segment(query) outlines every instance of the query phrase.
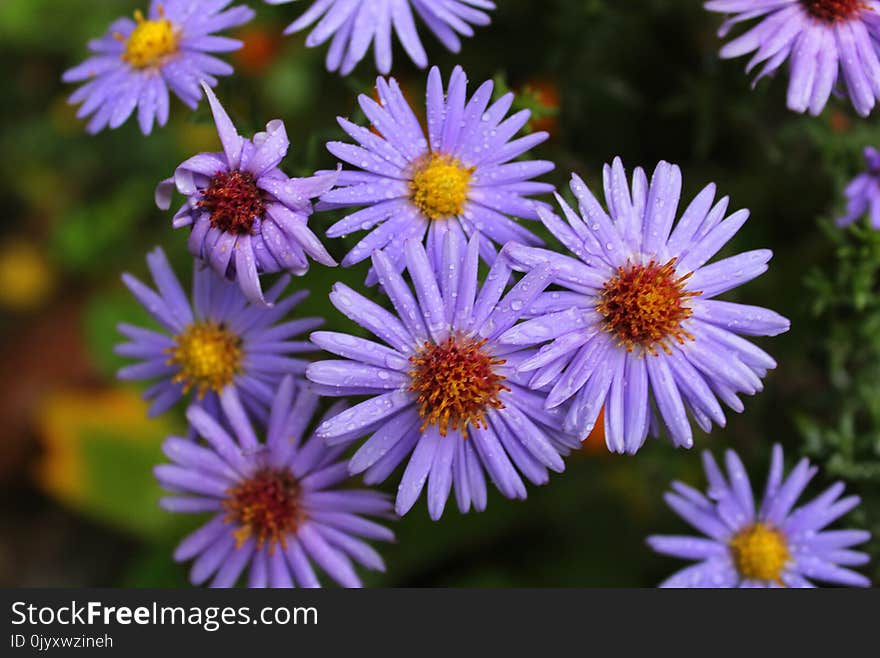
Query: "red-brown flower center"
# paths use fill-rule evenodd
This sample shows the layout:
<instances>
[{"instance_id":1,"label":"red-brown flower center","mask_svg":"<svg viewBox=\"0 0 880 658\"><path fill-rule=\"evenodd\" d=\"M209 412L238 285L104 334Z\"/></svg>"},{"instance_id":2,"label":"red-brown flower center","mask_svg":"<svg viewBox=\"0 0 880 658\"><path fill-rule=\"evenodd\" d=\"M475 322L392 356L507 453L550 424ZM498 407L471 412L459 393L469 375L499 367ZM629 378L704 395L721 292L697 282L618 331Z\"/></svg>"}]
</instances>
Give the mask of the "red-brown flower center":
<instances>
[{"instance_id":1,"label":"red-brown flower center","mask_svg":"<svg viewBox=\"0 0 880 658\"><path fill-rule=\"evenodd\" d=\"M242 234L251 233L254 220L263 216L265 210L262 192L257 185L254 176L248 172L233 171L229 172L218 172L211 180L208 188L202 191L202 198L197 205L206 209L211 213L210 221L212 226L229 233Z\"/></svg>"},{"instance_id":2,"label":"red-brown flower center","mask_svg":"<svg viewBox=\"0 0 880 658\"><path fill-rule=\"evenodd\" d=\"M862 9L871 9L863 0L801 0L802 4L811 15L820 20L829 23L844 21L849 19L858 11Z\"/></svg>"},{"instance_id":3,"label":"red-brown flower center","mask_svg":"<svg viewBox=\"0 0 880 658\"><path fill-rule=\"evenodd\" d=\"M467 426L478 427L487 427L485 413L489 407L499 409L505 407L498 397L501 391L511 390L502 384L504 377L495 372L495 367L504 364L506 360L494 358L484 350L486 341L464 336L452 336L440 344L425 343L417 355L410 358L412 365L410 372L411 382L410 390L417 394L423 421L422 432L431 424L438 425L441 436L445 436L449 429L461 431L463 437L467 439Z\"/></svg>"},{"instance_id":4,"label":"red-brown flower center","mask_svg":"<svg viewBox=\"0 0 880 658\"><path fill-rule=\"evenodd\" d=\"M241 526L234 532L238 549L250 538L254 538L258 549L268 544L270 551L274 551L279 543L283 549L287 549L287 536L295 531L306 515L299 503L300 493L299 484L288 471L265 468L258 471L248 479L227 490L228 497L222 504L227 513L224 521Z\"/></svg>"},{"instance_id":5,"label":"red-brown flower center","mask_svg":"<svg viewBox=\"0 0 880 658\"><path fill-rule=\"evenodd\" d=\"M697 296L701 293L684 291L684 286L691 273L677 277L674 268L675 258L660 266L653 260L645 265L630 265L618 268L617 275L605 283L597 309L604 317L606 330L616 334L621 344L631 352L637 344L651 354L656 354L656 346L660 345L665 352L670 352L668 341L672 339L680 343L693 338L682 326L682 322L691 316L692 310L685 304L688 298Z\"/></svg>"}]
</instances>

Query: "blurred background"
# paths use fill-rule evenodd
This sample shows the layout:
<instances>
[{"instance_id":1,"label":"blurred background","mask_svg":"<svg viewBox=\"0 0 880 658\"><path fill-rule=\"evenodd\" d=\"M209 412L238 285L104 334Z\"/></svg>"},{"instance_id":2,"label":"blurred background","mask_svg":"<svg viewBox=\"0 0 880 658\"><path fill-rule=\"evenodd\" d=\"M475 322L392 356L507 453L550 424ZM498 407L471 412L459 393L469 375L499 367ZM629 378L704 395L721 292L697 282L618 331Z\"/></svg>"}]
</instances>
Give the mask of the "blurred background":
<instances>
[{"instance_id":1,"label":"blurred background","mask_svg":"<svg viewBox=\"0 0 880 658\"><path fill-rule=\"evenodd\" d=\"M761 492L771 443L784 443L788 466L802 453L824 465L809 493L841 478L866 501L845 523L869 528L880 538L880 237L863 226L844 232L832 227L842 187L859 169L863 145L880 146L878 119L858 119L846 102L835 100L819 119L785 111L785 80L765 81L752 93L743 62L718 60L717 17L690 0L501 0L490 27L478 29L456 57L422 30L429 57L447 76L456 62L465 66L473 88L486 78L519 92L517 105L535 111L530 130L548 130L552 137L533 154L558 163L547 179L563 189L572 170L601 189L601 165L619 154L629 170L665 159L682 165L687 200L710 181L753 216L724 253L769 246L776 252L769 273L724 298L773 308L793 319L790 334L758 342L781 364L741 415L730 413L728 427L697 438L697 451L674 450L665 440L653 441L635 458L609 455L596 435L568 460L567 472L516 503L491 495L487 513L462 516L451 506L439 523L430 522L423 502L395 527L399 543L381 548L388 574L364 574L370 586L653 586L682 564L650 553L643 540L648 533L684 533L687 527L664 506L661 497L673 478L704 487L698 450L737 447ZM161 512L151 467L161 462L160 441L183 426L182 410L148 421L138 388L118 383L113 374L123 362L112 354L118 322L150 323L119 281L123 270L144 277L146 251L158 244L165 248L186 285L192 272L184 232L171 230L170 215L153 206L153 187L188 155L219 147L206 106L193 113L173 99L170 124L144 139L133 120L116 130L89 137L65 99L73 89L60 84L61 73L86 57L86 41L101 34L113 19L143 7L147 0L1 0L0 10L0 216L0 382L0 586L186 586L187 567L171 561L173 546L197 521ZM344 80L323 70L324 49L306 50L302 33L284 38L280 33L307 3L274 7L250 0L258 18L236 33L246 47L229 57L237 74L221 81L217 92L244 134L250 135L272 118L284 119L293 145L284 166L291 176L336 164L322 145L343 136L336 115L361 119L356 94L371 93L374 77L371 57ZM340 270L316 266L296 284L313 292L299 313L324 316L330 329L352 329L327 302L327 291L338 279L360 288L366 269ZM396 48L393 70L414 103L422 104L425 76ZM337 218L326 212L311 220L319 234ZM343 240L328 245L338 259L347 249ZM878 582L877 540L870 575Z\"/></svg>"}]
</instances>

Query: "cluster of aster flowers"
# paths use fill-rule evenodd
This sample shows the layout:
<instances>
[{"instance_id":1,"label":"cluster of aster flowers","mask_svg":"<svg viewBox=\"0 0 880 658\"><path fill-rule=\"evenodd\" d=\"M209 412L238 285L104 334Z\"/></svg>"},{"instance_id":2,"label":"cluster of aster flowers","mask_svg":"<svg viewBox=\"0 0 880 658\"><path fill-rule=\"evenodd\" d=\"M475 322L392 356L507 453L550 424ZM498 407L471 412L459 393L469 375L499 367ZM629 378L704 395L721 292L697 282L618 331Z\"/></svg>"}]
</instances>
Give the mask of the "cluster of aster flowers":
<instances>
[{"instance_id":1,"label":"cluster of aster flowers","mask_svg":"<svg viewBox=\"0 0 880 658\"><path fill-rule=\"evenodd\" d=\"M219 586L317 586L322 575L342 586L360 586L356 567L382 571L385 563L369 542L391 541L395 535L377 520L405 516L425 493L428 515L438 521L453 494L460 513L486 510L489 484L510 500L526 498L528 484L543 486L600 421L611 452L636 454L652 434L687 449L694 445L693 423L707 433L727 422L722 405L739 413L777 362L747 338L787 332L790 321L771 310L717 298L765 273L772 254L766 248L714 259L750 216L709 184L681 210L682 174L678 166L661 161L651 176L638 166L628 176L619 158L602 170L603 205L577 173L570 180L576 208L556 193L559 214L540 197L555 189L538 178L555 168L552 162L525 158L548 134L518 135L531 116L524 110L511 114L513 94L493 98L493 82L484 82L469 96L466 72L456 66L446 84L436 66L428 72L424 107L413 109L394 78L378 78L375 98L359 96L369 127L339 117L339 125L355 143L331 141L326 149L345 164L306 178L289 178L281 167L290 145L284 122L275 119L250 139L242 136L211 88L232 69L208 53L234 50L240 42L213 33L246 23L254 12L225 0L168 0L112 25L107 36L89 45L95 55L64 75L67 81L87 81L73 96L91 132L120 126L136 108L143 133L168 121L168 88L191 107L206 96L222 150L190 156L156 187L155 204L166 211L178 192L184 199L171 224L186 229L194 267L191 292L186 293L161 248L146 257L154 288L127 274L122 279L158 326L121 325L117 353L136 361L118 371L120 379L148 381L149 414L162 414L186 399L187 437L168 437L156 478L169 493L160 504L170 512L209 515L211 519L180 543L174 559L192 561L191 581ZM734 452L727 455L728 480L707 456L708 495L676 482L667 502L708 538L651 537L655 551L701 561L667 580L665 586L807 586L812 579L861 586L868 580L847 568L866 560L850 547L867 540L866 532L823 529L859 503L836 485L805 506L792 508L816 470L804 461L783 481L782 449L776 447L763 503L756 509L746 472ZM873 3L807 0L709 0L706 9L734 14L724 26L759 17L763 22L725 48L724 57L753 51L764 76L792 57L791 108L821 111L840 74L859 113L874 106L877 61ZM315 25L306 43L313 47L331 39L327 69L350 73L373 43L379 71L390 70L392 31L417 65L427 65L414 14L453 52L495 6L483 0L316 0L287 32ZM339 282L328 301L371 336L317 330L323 319L290 316L307 291L284 292L315 263L337 265L309 222L316 211L349 212L325 231L329 239L367 232L340 262L345 268L370 259L366 286L377 285L382 304ZM867 152L870 169L850 186L847 224L868 210L877 223L877 152ZM540 221L564 249L550 249L518 220ZM391 479L398 471L396 498L368 488Z\"/></svg>"}]
</instances>

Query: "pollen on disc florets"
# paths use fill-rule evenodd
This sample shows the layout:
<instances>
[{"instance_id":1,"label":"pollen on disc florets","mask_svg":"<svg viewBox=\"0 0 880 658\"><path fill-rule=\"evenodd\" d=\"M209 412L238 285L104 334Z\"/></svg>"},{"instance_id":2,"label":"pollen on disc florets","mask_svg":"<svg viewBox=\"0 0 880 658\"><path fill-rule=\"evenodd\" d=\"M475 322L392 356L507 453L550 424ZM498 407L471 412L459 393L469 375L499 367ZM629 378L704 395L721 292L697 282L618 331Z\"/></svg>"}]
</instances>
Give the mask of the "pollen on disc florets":
<instances>
[{"instance_id":1,"label":"pollen on disc florets","mask_svg":"<svg viewBox=\"0 0 880 658\"><path fill-rule=\"evenodd\" d=\"M684 285L691 275L676 276L674 258L666 263L661 265L652 260L646 264L630 264L619 267L616 275L604 284L596 310L604 317L606 330L616 335L622 345L630 352L638 346L655 355L658 344L668 354L670 339L682 344L694 337L683 328L682 323L691 316L692 310L686 303L689 298L698 296L700 292L684 291Z\"/></svg>"},{"instance_id":2,"label":"pollen on disc florets","mask_svg":"<svg viewBox=\"0 0 880 658\"><path fill-rule=\"evenodd\" d=\"M225 232L237 234L247 234L252 233L255 219L261 219L265 211L263 194L257 184L253 173L237 171L219 172L213 176L208 187L202 191L202 196L197 205L209 211L211 225Z\"/></svg>"},{"instance_id":3,"label":"pollen on disc florets","mask_svg":"<svg viewBox=\"0 0 880 658\"><path fill-rule=\"evenodd\" d=\"M862 0L800 0L809 14L822 21L829 23L841 22L850 19L858 10L871 8Z\"/></svg>"},{"instance_id":4,"label":"pollen on disc florets","mask_svg":"<svg viewBox=\"0 0 880 658\"><path fill-rule=\"evenodd\" d=\"M285 551L287 547L287 536L295 532L300 524L305 518L305 514L300 503L300 485L289 471L279 469L263 468L227 491L228 498L224 500L222 504L227 513L224 521L240 526L233 532L238 549L250 538L254 539L258 549L267 545L271 553L279 544Z\"/></svg>"},{"instance_id":5,"label":"pollen on disc florets","mask_svg":"<svg viewBox=\"0 0 880 658\"><path fill-rule=\"evenodd\" d=\"M744 529L735 535L729 542L729 546L734 563L741 577L745 579L782 583L781 576L786 565L790 559L790 555L785 538L779 530L762 523L757 523Z\"/></svg>"},{"instance_id":6,"label":"pollen on disc florets","mask_svg":"<svg viewBox=\"0 0 880 658\"><path fill-rule=\"evenodd\" d=\"M240 368L242 358L241 341L239 337L223 325L212 322L198 322L187 326L175 339L176 346L169 349L170 357L167 363L179 366L179 371L173 379L174 383L183 383L185 392L195 388L201 398L209 389L217 392L230 383Z\"/></svg>"},{"instance_id":7,"label":"pollen on disc florets","mask_svg":"<svg viewBox=\"0 0 880 658\"><path fill-rule=\"evenodd\" d=\"M137 25L127 39L118 33L115 37L125 43L125 49L120 58L135 68L140 69L157 66L162 63L165 59L178 51L179 43L179 36L172 22L165 17L161 5L158 10L160 18L153 20L146 20L141 11L136 11L134 15Z\"/></svg>"},{"instance_id":8,"label":"pollen on disc florets","mask_svg":"<svg viewBox=\"0 0 880 658\"><path fill-rule=\"evenodd\" d=\"M430 425L437 425L441 436L445 436L449 430L460 431L463 437L467 438L467 427L487 427L485 413L490 408L499 409L505 407L498 397L501 392L510 389L501 383L506 378L495 371L496 367L504 364L505 360L495 358L485 351L486 340L463 336L450 336L446 341L436 344L426 342L416 355L409 358L412 365L410 372L411 382L410 390L417 394L420 413L423 420L422 432Z\"/></svg>"},{"instance_id":9,"label":"pollen on disc florets","mask_svg":"<svg viewBox=\"0 0 880 658\"><path fill-rule=\"evenodd\" d=\"M459 160L451 156L437 153L432 153L416 163L410 183L411 197L413 202L422 213L432 220L461 214L467 201L470 181L474 168L465 167Z\"/></svg>"}]
</instances>

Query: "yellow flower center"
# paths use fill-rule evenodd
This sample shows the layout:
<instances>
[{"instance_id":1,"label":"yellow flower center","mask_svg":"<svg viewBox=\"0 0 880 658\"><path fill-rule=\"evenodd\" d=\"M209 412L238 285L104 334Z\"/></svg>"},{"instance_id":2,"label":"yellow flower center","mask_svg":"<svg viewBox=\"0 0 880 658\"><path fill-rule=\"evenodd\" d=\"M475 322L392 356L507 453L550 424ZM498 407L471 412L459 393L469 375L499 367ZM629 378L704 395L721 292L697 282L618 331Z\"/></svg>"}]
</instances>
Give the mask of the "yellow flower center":
<instances>
[{"instance_id":1,"label":"yellow flower center","mask_svg":"<svg viewBox=\"0 0 880 658\"><path fill-rule=\"evenodd\" d=\"M155 20L146 20L141 11L135 11L135 18L138 24L127 39L119 35L115 35L121 40L125 40L125 50L120 58L135 68L140 69L157 66L167 57L177 52L178 48L178 34L171 22L165 18L161 6L159 10L160 18Z\"/></svg>"},{"instance_id":2,"label":"yellow flower center","mask_svg":"<svg viewBox=\"0 0 880 658\"><path fill-rule=\"evenodd\" d=\"M469 184L474 168L467 168L457 159L444 154L432 153L417 163L410 184L412 202L431 220L461 214L468 196Z\"/></svg>"},{"instance_id":3,"label":"yellow flower center","mask_svg":"<svg viewBox=\"0 0 880 658\"><path fill-rule=\"evenodd\" d=\"M279 544L283 550L287 550L287 536L295 532L300 523L305 519L305 513L300 504L300 485L287 470L261 469L250 478L227 490L229 497L222 504L227 513L224 521L241 526L233 533L236 540L236 546L240 549L248 539L254 537L258 550L268 543L268 550L272 553Z\"/></svg>"},{"instance_id":4,"label":"yellow flower center","mask_svg":"<svg viewBox=\"0 0 880 658\"><path fill-rule=\"evenodd\" d=\"M511 390L502 383L505 377L495 372L496 367L505 363L504 359L498 359L483 351L486 341L464 336L455 336L439 344L425 343L416 356L410 357L412 368L409 373L411 380L410 390L417 394L421 416L423 420L422 431L432 424L438 425L440 436L446 436L449 429L461 431L463 437L467 438L467 426L488 427L484 413L490 408L499 409L505 407L498 397L502 390Z\"/></svg>"},{"instance_id":5,"label":"yellow flower center","mask_svg":"<svg viewBox=\"0 0 880 658\"><path fill-rule=\"evenodd\" d=\"M242 358L241 339L221 324L210 322L201 322L188 325L182 333L175 337L176 346L169 350L171 356L167 363L179 366L180 370L173 380L176 383L183 383L185 393L196 387L200 398L210 389L218 392L232 381L240 367Z\"/></svg>"},{"instance_id":6,"label":"yellow flower center","mask_svg":"<svg viewBox=\"0 0 880 658\"><path fill-rule=\"evenodd\" d=\"M790 559L790 555L783 535L776 529L761 523L757 523L741 531L730 540L729 545L735 566L742 577L746 579L764 581L770 581L782 584L781 576L784 568Z\"/></svg>"},{"instance_id":7,"label":"yellow flower center","mask_svg":"<svg viewBox=\"0 0 880 658\"><path fill-rule=\"evenodd\" d=\"M670 352L668 341L673 340L681 344L685 340L694 338L682 326L682 322L691 316L693 310L685 303L688 298L698 296L701 292L687 292L683 288L691 273L677 278L674 267L675 258L662 265L652 261L645 265L630 265L618 268L617 275L605 283L597 308L598 312L604 317L606 330L616 334L621 344L630 352L638 345L651 354L656 354L656 346L660 345L665 352Z\"/></svg>"}]
</instances>

